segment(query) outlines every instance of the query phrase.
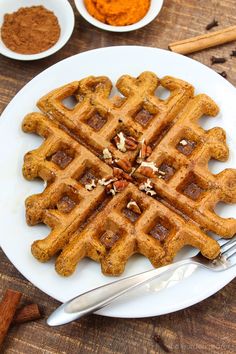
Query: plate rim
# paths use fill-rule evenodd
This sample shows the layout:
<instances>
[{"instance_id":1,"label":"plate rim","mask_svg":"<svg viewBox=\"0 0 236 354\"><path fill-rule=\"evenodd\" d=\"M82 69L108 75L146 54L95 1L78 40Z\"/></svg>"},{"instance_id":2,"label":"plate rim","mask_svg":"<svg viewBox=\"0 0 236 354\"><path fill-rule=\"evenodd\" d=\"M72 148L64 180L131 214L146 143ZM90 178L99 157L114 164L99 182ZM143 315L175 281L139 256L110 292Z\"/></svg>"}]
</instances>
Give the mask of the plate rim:
<instances>
[{"instance_id":1,"label":"plate rim","mask_svg":"<svg viewBox=\"0 0 236 354\"><path fill-rule=\"evenodd\" d=\"M149 47L133 45L134 46L114 46L94 49L86 51L64 59L54 64L41 72L32 79L21 88L18 92L11 100L5 108L1 114L0 119L0 129L2 125L1 121L4 121L4 116L8 114L8 109L10 109L11 104L13 104L15 99L18 99L21 93L25 88L32 83L32 81L51 70L53 66L54 67L64 62L79 56L87 55L93 52L112 50L116 50L130 48L134 49L135 48L146 50L166 52L175 56L179 56L183 57L187 60L192 61L197 64L212 72L218 76L216 72L203 64L192 59L169 51L164 49ZM184 302L181 306L170 306L169 311L159 311L156 313L155 311L151 314L131 316L126 315L117 316L104 312L100 310L98 314L104 315L108 317L133 318L138 318L149 317L166 314L180 310L186 308L195 304L205 299L214 294L221 289L231 281L235 276L235 275L228 277L226 275L227 280L221 282L221 284L211 288L211 289L198 297L192 300ZM20 266L16 266L14 261L11 255L9 256L5 251L4 247L1 241L1 247L3 251L11 262L22 275L36 287L42 291L56 300L61 301L59 297L55 296L51 291L44 290L44 286L40 286L36 285L34 281L30 280L30 276L28 275L26 271L22 270ZM220 80L232 90L232 89L236 91L234 86L223 78L219 76L218 79Z\"/></svg>"}]
</instances>

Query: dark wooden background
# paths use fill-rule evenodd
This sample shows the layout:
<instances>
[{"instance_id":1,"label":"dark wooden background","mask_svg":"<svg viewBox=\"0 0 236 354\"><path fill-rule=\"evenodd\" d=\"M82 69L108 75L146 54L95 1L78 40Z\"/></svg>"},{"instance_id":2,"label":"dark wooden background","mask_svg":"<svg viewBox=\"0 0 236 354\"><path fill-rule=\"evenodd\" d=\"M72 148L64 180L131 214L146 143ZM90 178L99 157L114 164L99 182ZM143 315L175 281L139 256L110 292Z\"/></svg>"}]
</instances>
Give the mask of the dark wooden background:
<instances>
[{"instance_id":1,"label":"dark wooden background","mask_svg":"<svg viewBox=\"0 0 236 354\"><path fill-rule=\"evenodd\" d=\"M235 295L236 281L234 280L221 291L208 299L192 307L179 312L163 316L143 319L115 319L92 315L77 322L58 328L48 328L44 319L37 322L29 323L11 328L5 341L3 352L8 353L40 354L45 353L103 353L165 353L153 339L155 334L159 334L172 353L236 353L236 306ZM52 56L39 61L31 62L19 62L0 56L0 113L4 109L16 93L31 79L43 70L55 63L69 56L94 48L116 45L143 45L163 48L167 48L169 43L173 41L204 33L206 25L215 17L219 22L219 28L236 24L236 0L165 0L163 8L158 18L146 27L137 31L123 34L106 32L93 27L81 18L75 10L76 18L76 24L72 37L64 48ZM7 288L17 289L23 292L25 301L35 301L40 305L46 317L60 304L32 286L14 267L0 249L0 297ZM219 47L203 51L190 56L209 66L211 55L227 57L227 62L213 67L218 72L225 70L231 83L236 85L236 58L230 58L231 51L236 48L236 42ZM5 237L9 237L5 229Z\"/></svg>"}]
</instances>

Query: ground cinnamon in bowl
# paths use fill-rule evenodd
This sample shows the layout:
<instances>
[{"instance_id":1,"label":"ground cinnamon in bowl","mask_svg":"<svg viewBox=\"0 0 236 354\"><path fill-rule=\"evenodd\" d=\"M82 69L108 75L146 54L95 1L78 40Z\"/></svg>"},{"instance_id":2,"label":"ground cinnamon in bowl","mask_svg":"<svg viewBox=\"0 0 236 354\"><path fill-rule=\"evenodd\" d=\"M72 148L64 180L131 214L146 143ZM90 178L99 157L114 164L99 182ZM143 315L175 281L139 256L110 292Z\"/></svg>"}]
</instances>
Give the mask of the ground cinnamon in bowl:
<instances>
[{"instance_id":1,"label":"ground cinnamon in bowl","mask_svg":"<svg viewBox=\"0 0 236 354\"><path fill-rule=\"evenodd\" d=\"M3 24L1 30L1 38L6 47L15 52L22 54L36 54L45 51L53 46L58 40L60 36L60 27L57 18L52 11L47 10L44 6L33 6L31 7L27 7L21 8L17 11L11 14L5 14Z\"/></svg>"}]
</instances>

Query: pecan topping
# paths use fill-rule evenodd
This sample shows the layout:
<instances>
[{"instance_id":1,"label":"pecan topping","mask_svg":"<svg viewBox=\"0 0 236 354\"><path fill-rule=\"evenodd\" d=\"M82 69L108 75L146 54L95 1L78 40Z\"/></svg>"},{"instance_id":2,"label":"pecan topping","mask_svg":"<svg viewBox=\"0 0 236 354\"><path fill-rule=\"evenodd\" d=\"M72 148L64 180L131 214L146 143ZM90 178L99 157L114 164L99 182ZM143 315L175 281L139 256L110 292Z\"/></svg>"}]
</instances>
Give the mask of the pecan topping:
<instances>
[{"instance_id":1,"label":"pecan topping","mask_svg":"<svg viewBox=\"0 0 236 354\"><path fill-rule=\"evenodd\" d=\"M142 212L140 208L137 203L133 200L129 200L131 201L127 204L127 209L128 209L134 212L135 213L140 215Z\"/></svg>"},{"instance_id":2,"label":"pecan topping","mask_svg":"<svg viewBox=\"0 0 236 354\"><path fill-rule=\"evenodd\" d=\"M112 159L112 155L108 148L104 148L106 149L103 149L103 158L106 159Z\"/></svg>"},{"instance_id":3,"label":"pecan topping","mask_svg":"<svg viewBox=\"0 0 236 354\"><path fill-rule=\"evenodd\" d=\"M119 168L114 167L113 170L113 176L118 179L125 179L129 181L132 181L133 180L131 176L127 173L126 173L122 170Z\"/></svg>"},{"instance_id":4,"label":"pecan topping","mask_svg":"<svg viewBox=\"0 0 236 354\"><path fill-rule=\"evenodd\" d=\"M135 150L137 148L138 144L137 140L134 138L130 136L128 136L127 138L126 136L125 142L125 146L127 150Z\"/></svg>"},{"instance_id":5,"label":"pecan topping","mask_svg":"<svg viewBox=\"0 0 236 354\"><path fill-rule=\"evenodd\" d=\"M95 188L96 188L96 183L94 179L93 180L92 178L91 183L89 183L85 184L85 186L86 190L91 191Z\"/></svg>"},{"instance_id":6,"label":"pecan topping","mask_svg":"<svg viewBox=\"0 0 236 354\"><path fill-rule=\"evenodd\" d=\"M115 136L114 141L117 147L120 151L125 152L128 150L134 150L136 149L138 145L138 141L134 138L131 136L125 136L123 132L121 132L116 135L118 136Z\"/></svg>"},{"instance_id":7,"label":"pecan topping","mask_svg":"<svg viewBox=\"0 0 236 354\"><path fill-rule=\"evenodd\" d=\"M123 133L124 132L121 132L116 135L118 136L115 136L114 141L119 151L120 150L122 152L126 152L126 148L125 143L126 138Z\"/></svg>"},{"instance_id":8,"label":"pecan topping","mask_svg":"<svg viewBox=\"0 0 236 354\"><path fill-rule=\"evenodd\" d=\"M112 178L114 177L110 176L106 178L104 178L99 180L98 183L102 186L107 186L111 184L113 182L117 180L117 178Z\"/></svg>"},{"instance_id":9,"label":"pecan topping","mask_svg":"<svg viewBox=\"0 0 236 354\"><path fill-rule=\"evenodd\" d=\"M153 190L148 190L147 189L146 194L152 196L156 195L156 192Z\"/></svg>"},{"instance_id":10,"label":"pecan topping","mask_svg":"<svg viewBox=\"0 0 236 354\"><path fill-rule=\"evenodd\" d=\"M144 140L141 143L141 147L138 158L137 157L137 162L140 163L146 159L146 158L150 156L152 152L152 148L148 145L147 146Z\"/></svg>"},{"instance_id":11,"label":"pecan topping","mask_svg":"<svg viewBox=\"0 0 236 354\"><path fill-rule=\"evenodd\" d=\"M151 178L155 177L155 174L152 168L150 167L140 167L140 168L139 172L143 175L147 177Z\"/></svg>"},{"instance_id":12,"label":"pecan topping","mask_svg":"<svg viewBox=\"0 0 236 354\"><path fill-rule=\"evenodd\" d=\"M186 146L188 144L186 140L184 139L182 139L179 144L184 145L182 146Z\"/></svg>"},{"instance_id":13,"label":"pecan topping","mask_svg":"<svg viewBox=\"0 0 236 354\"><path fill-rule=\"evenodd\" d=\"M105 186L105 188L106 192L109 193L113 193L111 192L113 189L113 184L111 183Z\"/></svg>"},{"instance_id":14,"label":"pecan topping","mask_svg":"<svg viewBox=\"0 0 236 354\"><path fill-rule=\"evenodd\" d=\"M146 176L152 178L150 177L154 177L156 176L155 173L159 171L159 169L154 162L149 162L145 161L141 163L140 169L140 173Z\"/></svg>"},{"instance_id":15,"label":"pecan topping","mask_svg":"<svg viewBox=\"0 0 236 354\"><path fill-rule=\"evenodd\" d=\"M121 179L123 180L119 180L113 183L114 190L117 192L121 192L122 191L128 186L129 182L127 180Z\"/></svg>"},{"instance_id":16,"label":"pecan topping","mask_svg":"<svg viewBox=\"0 0 236 354\"><path fill-rule=\"evenodd\" d=\"M128 160L124 159L118 159L120 160L115 160L116 164L122 169L125 171L130 172L132 171L132 166L130 162Z\"/></svg>"},{"instance_id":17,"label":"pecan topping","mask_svg":"<svg viewBox=\"0 0 236 354\"><path fill-rule=\"evenodd\" d=\"M154 173L155 172L158 172L159 170L159 169L154 162L150 161L150 162L145 161L141 163L141 167L148 167L152 169Z\"/></svg>"},{"instance_id":18,"label":"pecan topping","mask_svg":"<svg viewBox=\"0 0 236 354\"><path fill-rule=\"evenodd\" d=\"M132 181L132 177L126 173L122 170L118 168L113 168L113 177L107 177L106 179L104 178L98 181L99 184L105 186L105 189L107 193L111 193L113 196L117 193L122 191L125 189L129 182L127 181Z\"/></svg>"},{"instance_id":19,"label":"pecan topping","mask_svg":"<svg viewBox=\"0 0 236 354\"><path fill-rule=\"evenodd\" d=\"M163 171L159 169L158 173L161 175L165 176L166 173Z\"/></svg>"},{"instance_id":20,"label":"pecan topping","mask_svg":"<svg viewBox=\"0 0 236 354\"><path fill-rule=\"evenodd\" d=\"M146 194L148 195L148 194L152 196L155 195L156 195L156 193L153 189L153 185L150 179L147 179L146 181L139 186L139 190L144 191L145 191Z\"/></svg>"}]
</instances>

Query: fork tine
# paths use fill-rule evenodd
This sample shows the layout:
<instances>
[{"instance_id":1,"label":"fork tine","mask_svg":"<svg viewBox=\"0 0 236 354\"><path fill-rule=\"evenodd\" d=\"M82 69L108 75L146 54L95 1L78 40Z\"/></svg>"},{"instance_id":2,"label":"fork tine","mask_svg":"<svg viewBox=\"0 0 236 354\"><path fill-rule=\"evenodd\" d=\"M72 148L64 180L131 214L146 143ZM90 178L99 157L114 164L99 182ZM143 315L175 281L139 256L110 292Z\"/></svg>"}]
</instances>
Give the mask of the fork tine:
<instances>
[{"instance_id":1,"label":"fork tine","mask_svg":"<svg viewBox=\"0 0 236 354\"><path fill-rule=\"evenodd\" d=\"M222 246L229 242L230 241L232 240L230 239L231 240L227 239L219 238L221 239L215 240L220 244L218 245Z\"/></svg>"},{"instance_id":2,"label":"fork tine","mask_svg":"<svg viewBox=\"0 0 236 354\"><path fill-rule=\"evenodd\" d=\"M230 247L227 251L223 252L221 255L225 257L226 260L227 258L227 260L232 256L235 254L236 254L236 242L234 245Z\"/></svg>"},{"instance_id":3,"label":"fork tine","mask_svg":"<svg viewBox=\"0 0 236 354\"><path fill-rule=\"evenodd\" d=\"M234 252L229 256L228 255L227 261L228 261L236 255L236 251ZM235 257L235 259L236 259L236 258ZM236 262L235 263L236 265Z\"/></svg>"},{"instance_id":4,"label":"fork tine","mask_svg":"<svg viewBox=\"0 0 236 354\"><path fill-rule=\"evenodd\" d=\"M235 244L236 244L236 237L233 238L229 240L227 240L227 242L222 245L221 246L221 253L224 254L224 252L225 252L229 249Z\"/></svg>"}]
</instances>

